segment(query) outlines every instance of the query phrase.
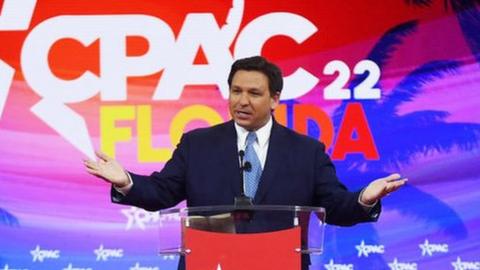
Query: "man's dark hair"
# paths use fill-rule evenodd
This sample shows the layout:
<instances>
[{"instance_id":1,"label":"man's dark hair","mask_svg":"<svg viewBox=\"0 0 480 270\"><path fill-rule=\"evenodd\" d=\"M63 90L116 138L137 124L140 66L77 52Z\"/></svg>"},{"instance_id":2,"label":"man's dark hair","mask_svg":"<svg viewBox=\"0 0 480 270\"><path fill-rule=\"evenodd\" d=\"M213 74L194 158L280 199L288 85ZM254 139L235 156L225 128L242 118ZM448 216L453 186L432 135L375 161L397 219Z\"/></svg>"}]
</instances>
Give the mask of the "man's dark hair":
<instances>
[{"instance_id":1,"label":"man's dark hair","mask_svg":"<svg viewBox=\"0 0 480 270\"><path fill-rule=\"evenodd\" d=\"M253 71L257 71L261 72L266 75L268 79L269 91L271 96L274 96L277 92L281 93L283 86L283 79L282 74L280 68L263 57L259 56L255 56L236 60L232 65L228 79L228 84L230 88L231 86L232 80L236 72L240 70Z\"/></svg>"}]
</instances>

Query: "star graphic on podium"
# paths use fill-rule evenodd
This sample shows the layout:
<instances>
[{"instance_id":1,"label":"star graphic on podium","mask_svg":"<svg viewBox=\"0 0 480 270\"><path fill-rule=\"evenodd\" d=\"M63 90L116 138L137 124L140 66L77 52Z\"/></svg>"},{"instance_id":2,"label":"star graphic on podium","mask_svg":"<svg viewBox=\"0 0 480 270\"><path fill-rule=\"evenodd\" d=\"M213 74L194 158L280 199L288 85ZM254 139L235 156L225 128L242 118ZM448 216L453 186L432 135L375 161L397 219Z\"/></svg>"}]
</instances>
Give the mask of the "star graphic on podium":
<instances>
[{"instance_id":1,"label":"star graphic on podium","mask_svg":"<svg viewBox=\"0 0 480 270\"><path fill-rule=\"evenodd\" d=\"M420 249L421 247L422 252L422 256L424 256L428 254L430 256L432 256L432 252L430 248L430 244L428 240L429 239L425 239L425 242L424 243L419 245Z\"/></svg>"},{"instance_id":2,"label":"star graphic on podium","mask_svg":"<svg viewBox=\"0 0 480 270\"><path fill-rule=\"evenodd\" d=\"M361 257L363 254L365 257L369 257L367 256L369 255L367 250L366 247L364 240L362 240L360 245L357 245L355 246L358 251L358 257Z\"/></svg>"},{"instance_id":3,"label":"star graphic on podium","mask_svg":"<svg viewBox=\"0 0 480 270\"><path fill-rule=\"evenodd\" d=\"M455 270L461 270L476 269L480 269L480 262L476 261L461 261L463 260L459 257L457 257L457 260L451 263Z\"/></svg>"},{"instance_id":4,"label":"star graphic on podium","mask_svg":"<svg viewBox=\"0 0 480 270\"><path fill-rule=\"evenodd\" d=\"M460 257L459 258L458 256L456 261L451 263L455 270L463 270L463 267Z\"/></svg>"},{"instance_id":5,"label":"star graphic on podium","mask_svg":"<svg viewBox=\"0 0 480 270\"><path fill-rule=\"evenodd\" d=\"M94 253L97 255L96 260L96 261L100 261L101 260L106 261L108 256L107 255L104 251L104 247L102 243L99 248L94 250Z\"/></svg>"},{"instance_id":6,"label":"star graphic on podium","mask_svg":"<svg viewBox=\"0 0 480 270\"><path fill-rule=\"evenodd\" d=\"M324 267L328 270L333 270L335 269L335 265L333 259L330 259L329 264L325 264Z\"/></svg>"},{"instance_id":7,"label":"star graphic on podium","mask_svg":"<svg viewBox=\"0 0 480 270\"><path fill-rule=\"evenodd\" d=\"M35 249L30 251L31 254L33 258L33 262L37 261L37 260L41 262L43 262L44 258L43 257L43 253L40 249L40 247L38 244Z\"/></svg>"}]
</instances>

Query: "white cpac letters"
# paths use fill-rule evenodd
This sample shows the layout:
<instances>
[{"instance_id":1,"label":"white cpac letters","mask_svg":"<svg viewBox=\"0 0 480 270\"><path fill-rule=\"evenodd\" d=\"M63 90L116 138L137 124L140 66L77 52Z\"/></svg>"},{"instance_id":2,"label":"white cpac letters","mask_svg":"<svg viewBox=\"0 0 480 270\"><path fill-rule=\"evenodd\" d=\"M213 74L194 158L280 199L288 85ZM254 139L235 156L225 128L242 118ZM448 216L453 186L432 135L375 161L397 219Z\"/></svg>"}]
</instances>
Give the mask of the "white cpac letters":
<instances>
[{"instance_id":1,"label":"white cpac letters","mask_svg":"<svg viewBox=\"0 0 480 270\"><path fill-rule=\"evenodd\" d=\"M235 59L256 55L260 55L264 44L272 37L280 35L291 37L295 41L300 44L307 39L317 31L317 27L304 17L291 13L279 12L277 13L271 13L259 17L255 19L246 26L239 35L235 48ZM300 67L294 73L289 76L285 77L284 88L280 97L282 100L293 99L302 96L312 89L318 82L318 78L307 71Z\"/></svg>"},{"instance_id":2,"label":"white cpac letters","mask_svg":"<svg viewBox=\"0 0 480 270\"><path fill-rule=\"evenodd\" d=\"M175 100L179 99L185 85L190 84L216 84L219 88L224 98L228 96L229 89L227 83L228 72L227 67L232 63L232 57L229 48L228 40L223 40L224 37L212 14L189 14L186 18L184 24L176 42L174 49L169 52L172 56L172 61L168 63L166 68L158 85L153 97L154 100ZM208 65L193 65L194 60L200 47L202 48L208 61Z\"/></svg>"},{"instance_id":3,"label":"white cpac letters","mask_svg":"<svg viewBox=\"0 0 480 270\"><path fill-rule=\"evenodd\" d=\"M21 64L26 80L34 91L44 98L53 99L63 103L72 103L84 101L94 96L100 91L102 100L111 101L122 101L127 99L126 78L130 76L148 75L161 70L169 58L169 52L172 51L174 39L173 33L165 22L155 17L142 15L116 15L114 16L58 16L40 23L28 36L23 47L21 57ZM87 46L100 39L100 77L86 70L80 77L72 80L64 80L55 76L50 69L48 61L48 56L50 49L54 43L65 38L72 38ZM149 41L149 51L142 56L126 57L126 40L127 36L140 36Z\"/></svg>"},{"instance_id":4,"label":"white cpac letters","mask_svg":"<svg viewBox=\"0 0 480 270\"><path fill-rule=\"evenodd\" d=\"M153 100L175 100L180 98L183 88L187 84L217 84L224 99L228 98L228 86L226 80L229 71L227 68L233 60L229 51L229 47L234 37L236 32L232 32L233 28L238 26L241 19L239 10L243 10L243 1L241 6L232 8L229 15L230 23L220 29L217 24L212 14L188 14L176 43L175 49L172 53L174 61L168 64L164 72L162 79L157 88ZM237 59L254 55L260 55L264 44L272 37L280 35L288 36L300 44L316 32L318 28L304 17L291 13L279 12L261 16L255 19L246 26L239 35L234 50L234 58ZM285 77L285 84L281 96L282 100L300 97L312 89L319 82L317 77L300 67L290 76ZM194 58L201 46L208 60L208 65L193 65Z\"/></svg>"},{"instance_id":5,"label":"white cpac letters","mask_svg":"<svg viewBox=\"0 0 480 270\"><path fill-rule=\"evenodd\" d=\"M20 1L16 0L4 0L3 5L0 9L0 31L15 30L25 30L29 27L31 20L36 4L37 0L24 0Z\"/></svg>"},{"instance_id":6,"label":"white cpac letters","mask_svg":"<svg viewBox=\"0 0 480 270\"><path fill-rule=\"evenodd\" d=\"M37 25L26 38L21 53L21 68L26 81L30 86L42 99L30 109L36 115L78 149L90 158L94 158L93 148L86 124L83 118L68 107L68 104L85 101L100 93L101 101L125 101L127 97L127 78L133 76L144 76L164 70L153 95L152 100L174 100L179 99L186 84L217 84L223 98L227 99L229 90L227 83L228 67L234 59L254 55L260 55L263 45L272 37L279 35L288 36L298 43L302 43L317 31L316 27L304 17L291 13L282 12L266 14L250 22L239 35L234 48L234 58L229 50L238 32L243 15L244 0L234 0L225 24L220 27L211 13L192 13L187 16L176 40L170 27L162 20L153 16L141 15L58 16L46 20ZM72 38L87 47L99 39L100 46L100 72L98 76L87 69L77 78L69 80L62 79L55 76L50 68L48 57L51 48L59 39ZM318 79L300 66L294 73L285 78L285 85L281 99L291 99L304 95L316 85ZM127 36L140 36L147 40L149 47L147 52L140 56L126 56L126 40ZM7 94L2 96L4 85L13 75L13 70L0 61L0 97L0 113ZM201 46L209 64L201 65L192 64ZM35 1L25 1L24 13L32 14ZM12 21L13 15L5 15L0 21ZM24 18L17 21L15 25L29 25ZM12 6L13 1L4 1L7 6Z\"/></svg>"},{"instance_id":7,"label":"white cpac letters","mask_svg":"<svg viewBox=\"0 0 480 270\"><path fill-rule=\"evenodd\" d=\"M127 99L126 78L130 76L146 75L157 72L163 68L162 64L168 62L168 52L172 50L174 39L172 31L166 23L154 17L141 15L117 15L115 16L58 16L40 23L26 38L21 55L21 64L25 79L34 91L43 98L31 109L37 116L90 158L94 158L93 148L85 122L86 121L64 104L84 101L94 96L101 90L101 100L122 101ZM101 72L99 77L89 71L85 71L80 77L72 80L64 80L55 76L50 69L48 59L50 49L54 43L63 38L72 38L86 46L92 44L95 40L100 39L100 60ZM149 51L142 56L126 57L126 36L143 36L149 43Z\"/></svg>"},{"instance_id":8,"label":"white cpac letters","mask_svg":"<svg viewBox=\"0 0 480 270\"><path fill-rule=\"evenodd\" d=\"M187 15L176 43L174 50L170 52L173 56L163 73L161 81L158 85L153 97L154 100L175 100L179 99L185 85L190 84L217 84L224 100L228 97L229 89L227 83L227 79L229 71L226 67L230 66L233 60L229 48L235 37L239 29L243 14L244 2L241 0L234 0L233 5L228 14L226 24L220 28L216 21L212 13L200 13ZM194 65L193 62L201 46L206 56L208 63L207 65Z\"/></svg>"}]
</instances>

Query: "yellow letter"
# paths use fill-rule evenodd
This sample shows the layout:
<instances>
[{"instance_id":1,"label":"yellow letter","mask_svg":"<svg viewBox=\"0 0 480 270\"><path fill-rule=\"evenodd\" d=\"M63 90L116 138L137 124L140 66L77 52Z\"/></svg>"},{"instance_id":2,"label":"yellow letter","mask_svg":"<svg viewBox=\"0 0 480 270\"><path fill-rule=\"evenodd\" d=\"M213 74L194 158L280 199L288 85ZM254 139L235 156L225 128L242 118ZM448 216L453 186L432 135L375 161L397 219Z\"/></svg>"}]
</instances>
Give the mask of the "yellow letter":
<instances>
[{"instance_id":1,"label":"yellow letter","mask_svg":"<svg viewBox=\"0 0 480 270\"><path fill-rule=\"evenodd\" d=\"M115 158L115 148L116 142L122 142L129 141L132 136L131 129L127 127L116 127L115 124L117 120L133 120L135 116L134 106L101 106L100 111L100 147L103 152L112 157Z\"/></svg>"},{"instance_id":2,"label":"yellow letter","mask_svg":"<svg viewBox=\"0 0 480 270\"><path fill-rule=\"evenodd\" d=\"M170 128L170 138L173 146L178 144L186 126L190 121L195 120L203 120L207 122L211 126L224 122L222 118L216 111L211 108L207 106L201 105L195 105L184 108L180 111L174 118L171 123Z\"/></svg>"},{"instance_id":3,"label":"yellow letter","mask_svg":"<svg viewBox=\"0 0 480 270\"><path fill-rule=\"evenodd\" d=\"M171 150L167 148L152 148L152 111L151 106L147 105L138 106L137 112L138 114L137 130L138 140L138 162L165 162L169 160L172 154Z\"/></svg>"}]
</instances>

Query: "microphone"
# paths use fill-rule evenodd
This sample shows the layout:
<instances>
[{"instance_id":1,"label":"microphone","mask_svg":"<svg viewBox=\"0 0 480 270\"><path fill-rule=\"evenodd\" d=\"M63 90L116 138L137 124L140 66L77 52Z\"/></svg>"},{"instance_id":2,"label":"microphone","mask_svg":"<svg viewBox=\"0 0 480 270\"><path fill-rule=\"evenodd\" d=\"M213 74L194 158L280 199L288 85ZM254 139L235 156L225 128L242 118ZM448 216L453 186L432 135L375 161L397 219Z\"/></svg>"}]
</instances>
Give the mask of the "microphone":
<instances>
[{"instance_id":1,"label":"microphone","mask_svg":"<svg viewBox=\"0 0 480 270\"><path fill-rule=\"evenodd\" d=\"M240 150L238 153L238 154L240 158L240 163L243 164L243 158L245 154L245 151L244 150Z\"/></svg>"},{"instance_id":2,"label":"microphone","mask_svg":"<svg viewBox=\"0 0 480 270\"><path fill-rule=\"evenodd\" d=\"M243 175L243 171L247 171L250 172L252 168L251 163L248 161L243 162L243 159L245 155L245 151L244 150L240 150L238 154L239 154L240 162L240 168L242 172L242 176Z\"/></svg>"},{"instance_id":3,"label":"microphone","mask_svg":"<svg viewBox=\"0 0 480 270\"><path fill-rule=\"evenodd\" d=\"M241 149L238 153L240 161L240 165L241 183L241 191L240 196L235 197L234 200L234 205L237 206L249 206L253 205L252 200L253 199L245 195L244 186L245 188L244 171L250 171L252 167L251 163L247 161L245 163L244 161L245 151Z\"/></svg>"},{"instance_id":4,"label":"microphone","mask_svg":"<svg viewBox=\"0 0 480 270\"><path fill-rule=\"evenodd\" d=\"M243 166L243 170L246 171L250 172L252 168L252 166L250 162L248 161L247 160Z\"/></svg>"}]
</instances>

